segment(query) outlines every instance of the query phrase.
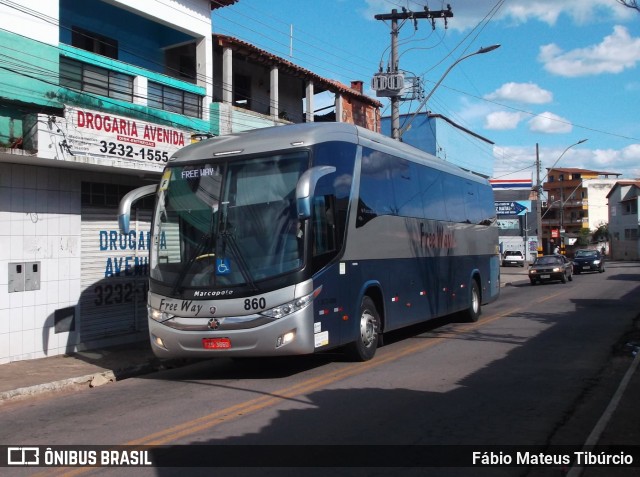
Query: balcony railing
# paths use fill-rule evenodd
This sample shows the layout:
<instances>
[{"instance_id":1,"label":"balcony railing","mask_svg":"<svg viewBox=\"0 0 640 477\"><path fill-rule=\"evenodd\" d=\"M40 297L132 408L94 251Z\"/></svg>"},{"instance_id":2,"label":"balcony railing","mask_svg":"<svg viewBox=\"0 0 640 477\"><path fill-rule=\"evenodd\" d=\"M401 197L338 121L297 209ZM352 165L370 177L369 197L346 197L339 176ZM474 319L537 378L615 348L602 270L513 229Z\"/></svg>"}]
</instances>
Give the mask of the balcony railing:
<instances>
[{"instance_id":1,"label":"balcony railing","mask_svg":"<svg viewBox=\"0 0 640 477\"><path fill-rule=\"evenodd\" d=\"M89 64L84 63L64 57L60 57L60 85L73 90L86 92L133 103L133 91L134 77Z\"/></svg>"},{"instance_id":2,"label":"balcony railing","mask_svg":"<svg viewBox=\"0 0 640 477\"><path fill-rule=\"evenodd\" d=\"M588 206L588 199L571 199L565 201L555 200L551 202L548 202L548 208L552 209L571 208L580 207L584 207Z\"/></svg>"},{"instance_id":3,"label":"balcony railing","mask_svg":"<svg viewBox=\"0 0 640 477\"><path fill-rule=\"evenodd\" d=\"M70 90L86 92L138 105L146 106L201 119L203 114L203 98L205 94L205 88L196 85L98 55L66 45L59 45L63 53L60 58L60 85Z\"/></svg>"}]
</instances>

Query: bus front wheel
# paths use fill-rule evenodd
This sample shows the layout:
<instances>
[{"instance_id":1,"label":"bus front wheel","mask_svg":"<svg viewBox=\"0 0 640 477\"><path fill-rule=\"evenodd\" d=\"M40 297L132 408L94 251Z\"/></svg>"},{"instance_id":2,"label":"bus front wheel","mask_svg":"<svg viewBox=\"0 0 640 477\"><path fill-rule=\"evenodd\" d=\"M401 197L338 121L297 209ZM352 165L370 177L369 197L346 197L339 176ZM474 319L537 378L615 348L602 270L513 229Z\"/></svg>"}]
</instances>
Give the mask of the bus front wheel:
<instances>
[{"instance_id":1,"label":"bus front wheel","mask_svg":"<svg viewBox=\"0 0 640 477\"><path fill-rule=\"evenodd\" d=\"M370 297L364 296L360 307L358 333L356 340L347 346L347 352L349 357L355 361L368 361L374 357L379 341L380 323L380 318L374 303Z\"/></svg>"}]
</instances>

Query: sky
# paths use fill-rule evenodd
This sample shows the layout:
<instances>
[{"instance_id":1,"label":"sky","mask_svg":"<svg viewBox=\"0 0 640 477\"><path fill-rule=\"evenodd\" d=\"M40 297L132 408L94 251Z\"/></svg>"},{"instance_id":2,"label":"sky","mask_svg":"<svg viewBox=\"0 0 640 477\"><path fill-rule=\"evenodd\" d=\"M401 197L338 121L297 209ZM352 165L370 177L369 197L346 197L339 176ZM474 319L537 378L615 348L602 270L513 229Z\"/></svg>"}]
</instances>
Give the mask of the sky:
<instances>
[{"instance_id":1,"label":"sky","mask_svg":"<svg viewBox=\"0 0 640 477\"><path fill-rule=\"evenodd\" d=\"M431 21L423 19L402 23L399 35L399 69L423 79L425 94L429 94L442 77L442 82L433 92L425 109L445 116L496 143L477 146L475 160L493 162L493 178L536 178L536 147L539 152L542 181L549 167L574 167L621 174L622 179L640 179L640 12L622 6L615 0L452 0L448 2L417 0L239 0L234 6L213 10L213 32L240 38L322 76L348 84L353 80L364 80L366 94L376 97L370 86L372 77L380 68L387 69L390 52L390 22L374 19L375 15L405 8L410 11L443 10L450 4L453 15L446 23L441 19L436 20L434 29ZM495 44L501 45L497 50L464 59L447 71L457 60L480 49ZM415 112L420 100L402 102L401 113ZM389 116L391 112L387 98L378 98L384 105L381 115ZM315 108L324 106L319 98Z\"/></svg>"}]
</instances>

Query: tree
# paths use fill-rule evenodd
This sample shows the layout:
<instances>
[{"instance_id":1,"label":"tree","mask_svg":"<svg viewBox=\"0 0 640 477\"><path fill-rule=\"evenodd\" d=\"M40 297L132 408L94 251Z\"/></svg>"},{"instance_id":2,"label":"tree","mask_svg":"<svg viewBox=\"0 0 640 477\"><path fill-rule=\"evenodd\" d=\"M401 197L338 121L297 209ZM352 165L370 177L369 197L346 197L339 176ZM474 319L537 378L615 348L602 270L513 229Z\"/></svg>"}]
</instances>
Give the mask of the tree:
<instances>
[{"instance_id":1,"label":"tree","mask_svg":"<svg viewBox=\"0 0 640 477\"><path fill-rule=\"evenodd\" d=\"M578 246L586 246L589 244L589 240L590 232L588 228L581 228L579 232L577 239L577 242L576 242Z\"/></svg>"},{"instance_id":2,"label":"tree","mask_svg":"<svg viewBox=\"0 0 640 477\"><path fill-rule=\"evenodd\" d=\"M638 0L615 0L619 3L629 8L636 9L639 13L640 11L640 5L638 4Z\"/></svg>"},{"instance_id":3,"label":"tree","mask_svg":"<svg viewBox=\"0 0 640 477\"><path fill-rule=\"evenodd\" d=\"M603 223L598 226L598 228L593 232L592 236L592 240L595 242L600 242L604 241L604 242L608 241L610 236L609 237L608 225L607 223Z\"/></svg>"}]
</instances>

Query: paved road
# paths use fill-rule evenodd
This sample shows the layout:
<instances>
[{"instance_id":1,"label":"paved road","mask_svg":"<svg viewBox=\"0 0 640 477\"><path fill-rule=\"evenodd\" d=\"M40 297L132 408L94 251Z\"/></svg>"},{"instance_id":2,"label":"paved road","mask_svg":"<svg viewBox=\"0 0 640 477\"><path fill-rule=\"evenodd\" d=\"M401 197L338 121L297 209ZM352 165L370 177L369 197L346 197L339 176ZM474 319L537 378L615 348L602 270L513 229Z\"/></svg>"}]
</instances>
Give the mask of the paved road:
<instances>
[{"instance_id":1,"label":"paved road","mask_svg":"<svg viewBox=\"0 0 640 477\"><path fill-rule=\"evenodd\" d=\"M603 412L629 361L614 352L635 318L640 305L639 283L640 265L610 264L605 274L581 275L572 282L531 287L527 282L504 287L500 301L486 307L479 323L463 324L443 320L390 335L372 362L351 364L335 354L283 360L209 361L58 398L39 399L3 405L0 420L4 443L10 435L11 445L116 444L143 445L213 444L353 445L357 444L389 446L398 445L582 445ZM559 468L473 469L473 475L558 475ZM342 475L398 475L390 470L332 469ZM267 475L263 468L225 469L225 475ZM470 469L438 469L431 475L469 475ZM139 475L178 475L169 469L139 469ZM331 458L318 451L313 465L321 466ZM403 475L422 475L424 469L404 469ZM304 475L326 475L326 471L306 469ZM102 469L100 474L120 475L117 469ZM204 454L221 452L218 447L205 449ZM300 471L282 471L278 474L300 475ZM287 448L278 450L287 463ZM249 455L238 464L250 465Z\"/></svg>"}]
</instances>

